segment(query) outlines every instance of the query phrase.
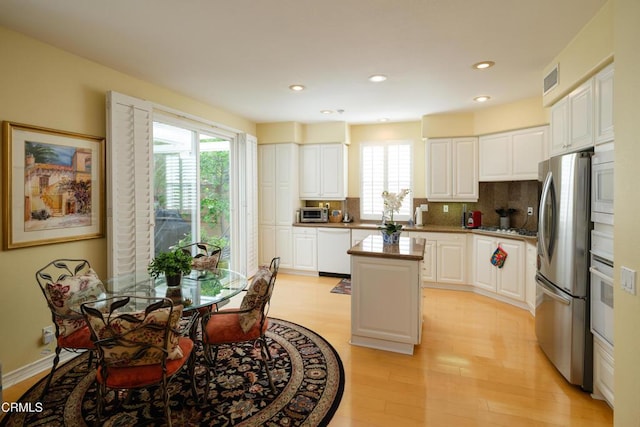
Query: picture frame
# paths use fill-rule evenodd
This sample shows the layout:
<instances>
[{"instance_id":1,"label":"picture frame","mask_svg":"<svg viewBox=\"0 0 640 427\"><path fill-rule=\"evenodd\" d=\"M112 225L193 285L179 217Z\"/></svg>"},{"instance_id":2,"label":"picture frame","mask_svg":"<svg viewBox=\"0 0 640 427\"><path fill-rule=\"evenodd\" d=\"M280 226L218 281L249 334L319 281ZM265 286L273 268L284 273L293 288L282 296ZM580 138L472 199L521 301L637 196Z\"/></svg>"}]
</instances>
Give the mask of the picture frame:
<instances>
[{"instance_id":1,"label":"picture frame","mask_svg":"<svg viewBox=\"0 0 640 427\"><path fill-rule=\"evenodd\" d=\"M5 250L104 237L105 175L105 138L6 121L2 121L2 126L3 248Z\"/></svg>"}]
</instances>

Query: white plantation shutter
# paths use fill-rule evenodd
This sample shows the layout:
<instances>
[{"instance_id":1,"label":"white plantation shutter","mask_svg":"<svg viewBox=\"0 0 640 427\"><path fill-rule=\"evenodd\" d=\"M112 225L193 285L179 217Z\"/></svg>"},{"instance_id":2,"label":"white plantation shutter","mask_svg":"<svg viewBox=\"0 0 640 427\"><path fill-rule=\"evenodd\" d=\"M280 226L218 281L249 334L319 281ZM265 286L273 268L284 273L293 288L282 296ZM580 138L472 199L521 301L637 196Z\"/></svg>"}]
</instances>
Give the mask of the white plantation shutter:
<instances>
[{"instance_id":1,"label":"white plantation shutter","mask_svg":"<svg viewBox=\"0 0 640 427\"><path fill-rule=\"evenodd\" d=\"M381 195L384 190L395 193L405 188L411 189L412 169L412 143L407 141L389 141L376 143L365 143L361 145L361 218L368 220L381 220L384 207ZM407 220L411 214L411 193L404 199L399 213L394 213L394 220Z\"/></svg>"},{"instance_id":2,"label":"white plantation shutter","mask_svg":"<svg viewBox=\"0 0 640 427\"><path fill-rule=\"evenodd\" d=\"M385 158L385 147L378 145L363 145L361 156L361 204L361 214L364 219L375 219L370 217L377 215L377 218L381 218L383 210L383 202L381 195L385 186L385 176L384 172ZM363 217L368 214L369 218Z\"/></svg>"},{"instance_id":3,"label":"white plantation shutter","mask_svg":"<svg viewBox=\"0 0 640 427\"><path fill-rule=\"evenodd\" d=\"M108 277L121 277L145 271L152 258L153 238L153 218L152 125L152 105L148 102L114 92L107 92L107 219L108 261Z\"/></svg>"},{"instance_id":4,"label":"white plantation shutter","mask_svg":"<svg viewBox=\"0 0 640 427\"><path fill-rule=\"evenodd\" d=\"M244 274L248 277L252 276L258 271L258 214L257 210L258 204L257 147L257 140L254 136L244 134L240 136L240 152L244 147L244 156L240 156L242 164L239 169L244 179L244 185L240 185L240 189L245 189L243 208L240 213L240 220L247 222L241 225L240 229L245 231L239 246L242 254L242 249L246 250Z\"/></svg>"}]
</instances>

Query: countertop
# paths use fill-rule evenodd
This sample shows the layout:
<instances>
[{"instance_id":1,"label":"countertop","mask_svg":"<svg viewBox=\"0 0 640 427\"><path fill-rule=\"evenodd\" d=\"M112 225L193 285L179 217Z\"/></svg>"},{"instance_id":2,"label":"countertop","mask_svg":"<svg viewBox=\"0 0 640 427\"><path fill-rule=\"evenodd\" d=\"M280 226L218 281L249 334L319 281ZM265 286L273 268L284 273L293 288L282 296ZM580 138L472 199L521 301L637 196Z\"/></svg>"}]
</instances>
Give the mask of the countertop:
<instances>
[{"instance_id":1,"label":"countertop","mask_svg":"<svg viewBox=\"0 0 640 427\"><path fill-rule=\"evenodd\" d=\"M533 243L537 242L537 237L497 231L464 228L460 226L456 226L430 224L419 226L412 226L404 225L402 231L445 233L470 233L502 237L512 239L521 240ZM364 229L377 230L380 225L372 223L355 222L343 223L344 222L334 223L328 222L326 223L294 223L293 226L300 227L333 228Z\"/></svg>"},{"instance_id":2,"label":"countertop","mask_svg":"<svg viewBox=\"0 0 640 427\"><path fill-rule=\"evenodd\" d=\"M424 257L424 253L425 239L419 238L400 237L399 243L391 245L384 245L383 240L381 235L370 235L349 249L346 253L356 256L362 256L397 259L421 261Z\"/></svg>"}]
</instances>

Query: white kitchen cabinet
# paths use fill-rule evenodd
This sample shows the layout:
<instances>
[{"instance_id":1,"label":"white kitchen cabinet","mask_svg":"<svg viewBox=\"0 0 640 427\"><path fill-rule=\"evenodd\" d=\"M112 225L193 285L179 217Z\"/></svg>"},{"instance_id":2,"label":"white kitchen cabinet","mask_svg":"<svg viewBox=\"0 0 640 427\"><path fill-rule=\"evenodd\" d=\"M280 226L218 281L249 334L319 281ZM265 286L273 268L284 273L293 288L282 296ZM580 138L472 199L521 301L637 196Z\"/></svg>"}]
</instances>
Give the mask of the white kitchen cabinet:
<instances>
[{"instance_id":1,"label":"white kitchen cabinet","mask_svg":"<svg viewBox=\"0 0 640 427\"><path fill-rule=\"evenodd\" d=\"M508 181L537 179L538 169L538 163L546 158L546 154L548 143L548 125L479 137L479 181Z\"/></svg>"},{"instance_id":2,"label":"white kitchen cabinet","mask_svg":"<svg viewBox=\"0 0 640 427\"><path fill-rule=\"evenodd\" d=\"M260 225L259 230L259 253L261 254L260 263L263 265L269 264L264 259L271 259L276 256L280 257L280 265L284 268L293 268L292 235L292 226L286 226Z\"/></svg>"},{"instance_id":3,"label":"white kitchen cabinet","mask_svg":"<svg viewBox=\"0 0 640 427\"><path fill-rule=\"evenodd\" d=\"M595 398L604 399L613 409L614 405L614 366L613 347L605 341L594 335L594 358L593 387L594 385L593 395Z\"/></svg>"},{"instance_id":4,"label":"white kitchen cabinet","mask_svg":"<svg viewBox=\"0 0 640 427\"><path fill-rule=\"evenodd\" d=\"M594 82L593 78L588 80L554 105L551 110L551 142L550 155L553 156L564 153L576 151L593 146L594 142Z\"/></svg>"},{"instance_id":5,"label":"white kitchen cabinet","mask_svg":"<svg viewBox=\"0 0 640 427\"><path fill-rule=\"evenodd\" d=\"M423 282L428 283L434 283L453 284L458 285L467 283L466 270L466 235L463 233L441 233L419 232L410 232L408 237L419 237L425 239L425 249L424 258L421 264L422 271L421 272Z\"/></svg>"},{"instance_id":6,"label":"white kitchen cabinet","mask_svg":"<svg viewBox=\"0 0 640 427\"><path fill-rule=\"evenodd\" d=\"M347 192L347 169L348 155L347 146L343 144L312 144L301 146L300 151L300 199L327 200L345 200Z\"/></svg>"},{"instance_id":7,"label":"white kitchen cabinet","mask_svg":"<svg viewBox=\"0 0 640 427\"><path fill-rule=\"evenodd\" d=\"M595 139L594 143L597 145L614 140L613 109L614 73L614 64L612 63L595 75L594 80L594 103L595 113L594 119L595 131Z\"/></svg>"},{"instance_id":8,"label":"white kitchen cabinet","mask_svg":"<svg viewBox=\"0 0 640 427\"><path fill-rule=\"evenodd\" d=\"M293 268L297 270L312 271L317 272L318 268L317 255L318 257L317 246L317 227L294 227L293 234Z\"/></svg>"},{"instance_id":9,"label":"white kitchen cabinet","mask_svg":"<svg viewBox=\"0 0 640 427\"><path fill-rule=\"evenodd\" d=\"M295 212L300 204L298 197L298 165L299 157L297 144L288 143L284 144L267 144L258 146L258 162L259 232L260 245L259 256L259 264L268 264L274 256L281 257L280 264L282 268L289 268L293 266L292 247L292 224L295 219Z\"/></svg>"},{"instance_id":10,"label":"white kitchen cabinet","mask_svg":"<svg viewBox=\"0 0 640 427\"><path fill-rule=\"evenodd\" d=\"M359 242L363 240L368 236L373 234L378 235L380 234L380 231L373 227L372 228L362 229L351 229L351 245L354 246Z\"/></svg>"},{"instance_id":11,"label":"white kitchen cabinet","mask_svg":"<svg viewBox=\"0 0 640 427\"><path fill-rule=\"evenodd\" d=\"M499 238L492 236L474 235L474 248L472 268L473 282L474 286L489 291L506 298L521 302L525 301L525 243L519 240ZM492 254L500 246L506 251L507 257L502 268L498 268L490 262Z\"/></svg>"},{"instance_id":12,"label":"white kitchen cabinet","mask_svg":"<svg viewBox=\"0 0 640 427\"><path fill-rule=\"evenodd\" d=\"M428 139L426 145L426 178L427 200L432 201L463 201L474 202L478 200L478 139L474 137L467 138L442 138Z\"/></svg>"}]
</instances>

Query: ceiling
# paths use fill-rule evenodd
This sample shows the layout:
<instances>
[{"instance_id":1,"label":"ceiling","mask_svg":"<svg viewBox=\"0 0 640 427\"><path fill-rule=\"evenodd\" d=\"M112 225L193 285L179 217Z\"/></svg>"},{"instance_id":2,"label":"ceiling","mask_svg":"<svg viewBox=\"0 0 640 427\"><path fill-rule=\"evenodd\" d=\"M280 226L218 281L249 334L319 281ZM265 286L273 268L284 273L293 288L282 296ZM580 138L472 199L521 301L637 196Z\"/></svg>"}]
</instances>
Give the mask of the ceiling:
<instances>
[{"instance_id":1,"label":"ceiling","mask_svg":"<svg viewBox=\"0 0 640 427\"><path fill-rule=\"evenodd\" d=\"M469 111L540 95L543 70L607 1L603 0L184 0L0 0L0 25L124 73L167 88L257 122L295 121L305 123L342 120L352 124L377 122L383 118L393 121L413 121L429 114ZM495 61L495 67L480 71L472 69L472 64L485 60ZM379 73L389 76L385 82L369 83L368 76ZM481 105L472 99L485 94L492 98ZM289 85L304 84L305 91L292 92ZM324 115L321 110L334 111Z\"/></svg>"}]
</instances>

